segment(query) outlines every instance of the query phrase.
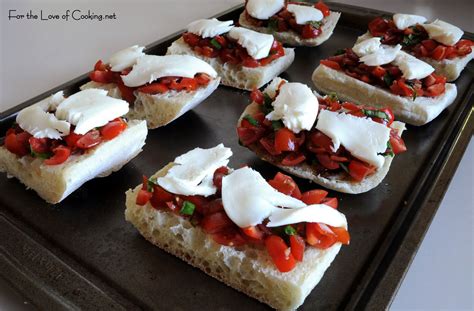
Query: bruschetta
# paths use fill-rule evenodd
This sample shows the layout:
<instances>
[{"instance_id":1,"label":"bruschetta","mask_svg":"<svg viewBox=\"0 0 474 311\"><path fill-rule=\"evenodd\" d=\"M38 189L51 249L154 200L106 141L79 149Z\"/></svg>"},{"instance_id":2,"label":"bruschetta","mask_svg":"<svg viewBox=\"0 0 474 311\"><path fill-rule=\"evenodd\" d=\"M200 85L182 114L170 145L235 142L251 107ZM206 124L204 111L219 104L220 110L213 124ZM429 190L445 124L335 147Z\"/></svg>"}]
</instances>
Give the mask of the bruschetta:
<instances>
[{"instance_id":1,"label":"bruschetta","mask_svg":"<svg viewBox=\"0 0 474 311\"><path fill-rule=\"evenodd\" d=\"M368 106L359 106L349 102L340 102L335 95L322 97L313 93L309 87L300 83L291 83L276 77L263 92L256 90L251 93L251 104L244 110L237 124L237 130L240 144L250 149L262 159L293 175L310 180L331 190L353 194L366 192L377 186L384 178L389 170L394 155L405 151L406 147L401 136L404 129L404 124L395 120L390 108L378 109Z\"/></svg>"},{"instance_id":2,"label":"bruschetta","mask_svg":"<svg viewBox=\"0 0 474 311\"><path fill-rule=\"evenodd\" d=\"M123 117L128 111L128 102L107 96L107 90L89 89L65 98L61 91L39 102L20 111L16 118L16 122L6 133L3 146L0 146L0 171L15 177L29 188L33 189L46 201L53 204L61 201L87 181L96 177L104 177L119 169L142 151L147 133L146 121L128 120Z\"/></svg>"}]
</instances>

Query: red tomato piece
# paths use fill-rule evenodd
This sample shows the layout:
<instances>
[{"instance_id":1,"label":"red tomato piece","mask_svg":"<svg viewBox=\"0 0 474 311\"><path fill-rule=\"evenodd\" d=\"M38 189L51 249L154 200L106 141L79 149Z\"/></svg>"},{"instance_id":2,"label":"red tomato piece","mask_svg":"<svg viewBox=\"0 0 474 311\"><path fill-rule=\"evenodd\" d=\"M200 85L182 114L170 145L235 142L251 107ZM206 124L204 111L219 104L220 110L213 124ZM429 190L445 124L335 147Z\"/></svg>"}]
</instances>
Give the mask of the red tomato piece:
<instances>
[{"instance_id":1,"label":"red tomato piece","mask_svg":"<svg viewBox=\"0 0 474 311\"><path fill-rule=\"evenodd\" d=\"M294 133L290 130L286 128L280 128L275 134L275 139L274 146L276 153L280 153L284 151L294 151L296 148L296 138Z\"/></svg>"},{"instance_id":2,"label":"red tomato piece","mask_svg":"<svg viewBox=\"0 0 474 311\"><path fill-rule=\"evenodd\" d=\"M204 216L201 222L201 225L204 231L209 234L213 234L223 230L234 225L233 223L223 210L222 212L218 212Z\"/></svg>"},{"instance_id":3,"label":"red tomato piece","mask_svg":"<svg viewBox=\"0 0 474 311\"><path fill-rule=\"evenodd\" d=\"M289 240L290 240L291 253L296 260L301 262L302 261L303 261L305 246L305 242L303 238L301 236L297 235L291 235Z\"/></svg>"},{"instance_id":4,"label":"red tomato piece","mask_svg":"<svg viewBox=\"0 0 474 311\"><path fill-rule=\"evenodd\" d=\"M361 108L357 105L351 102L345 102L342 104L343 108L344 108L350 111L359 111Z\"/></svg>"},{"instance_id":5,"label":"red tomato piece","mask_svg":"<svg viewBox=\"0 0 474 311\"><path fill-rule=\"evenodd\" d=\"M307 39L316 38L321 32L322 31L318 28L316 28L310 24L307 24L303 26L301 35L303 39Z\"/></svg>"},{"instance_id":6,"label":"red tomato piece","mask_svg":"<svg viewBox=\"0 0 474 311\"><path fill-rule=\"evenodd\" d=\"M5 147L11 152L21 157L26 155L30 153L29 144L29 139L31 136L30 134L26 132L22 132L17 134L15 132L11 131L10 133L6 135L4 143Z\"/></svg>"},{"instance_id":7,"label":"red tomato piece","mask_svg":"<svg viewBox=\"0 0 474 311\"><path fill-rule=\"evenodd\" d=\"M247 146L259 140L264 134L265 130L262 128L255 127L253 128L238 127L237 130L238 136L241 143L245 146Z\"/></svg>"},{"instance_id":8,"label":"red tomato piece","mask_svg":"<svg viewBox=\"0 0 474 311\"><path fill-rule=\"evenodd\" d=\"M166 202L170 202L174 200L175 196L172 194L168 192L161 187L157 185L153 185L153 195L150 201L153 207L157 208L159 207L163 207Z\"/></svg>"},{"instance_id":9,"label":"red tomato piece","mask_svg":"<svg viewBox=\"0 0 474 311\"><path fill-rule=\"evenodd\" d=\"M268 181L269 184L278 191L296 198L299 199L301 198L301 193L296 183L291 177L280 172L278 172L272 180Z\"/></svg>"},{"instance_id":10,"label":"red tomato piece","mask_svg":"<svg viewBox=\"0 0 474 311\"><path fill-rule=\"evenodd\" d=\"M334 170L340 168L339 163L335 161L331 160L330 156L329 155L325 153L320 153L322 154L316 154L316 157L319 163L324 167L329 170Z\"/></svg>"},{"instance_id":11,"label":"red tomato piece","mask_svg":"<svg viewBox=\"0 0 474 311\"><path fill-rule=\"evenodd\" d=\"M423 40L421 43L427 50L431 52L433 50L438 46L438 43L435 41L431 39L426 39L428 40Z\"/></svg>"},{"instance_id":12,"label":"red tomato piece","mask_svg":"<svg viewBox=\"0 0 474 311\"><path fill-rule=\"evenodd\" d=\"M118 80L116 83L118 88L119 88L122 99L133 105L135 101L136 97L135 98L134 92L135 88L132 88L127 86L123 83L122 79L118 79Z\"/></svg>"},{"instance_id":13,"label":"red tomato piece","mask_svg":"<svg viewBox=\"0 0 474 311\"><path fill-rule=\"evenodd\" d=\"M368 24L369 32L370 30L371 35L375 37L379 37L384 36L386 32L389 28L389 24L386 20L381 17L377 17Z\"/></svg>"},{"instance_id":14,"label":"red tomato piece","mask_svg":"<svg viewBox=\"0 0 474 311\"><path fill-rule=\"evenodd\" d=\"M58 146L52 150L54 154L53 156L48 159L44 160L44 164L49 165L57 165L65 162L69 157L71 153L71 149L66 146L60 145Z\"/></svg>"},{"instance_id":15,"label":"red tomato piece","mask_svg":"<svg viewBox=\"0 0 474 311\"><path fill-rule=\"evenodd\" d=\"M270 235L265 241L265 245L267 250L275 265L280 272L288 272L292 270L296 265L296 261L290 250L283 239L276 235Z\"/></svg>"},{"instance_id":16,"label":"red tomato piece","mask_svg":"<svg viewBox=\"0 0 474 311\"><path fill-rule=\"evenodd\" d=\"M153 195L153 193L149 192L145 189L140 189L137 195L136 202L136 204L142 206L146 204L150 200Z\"/></svg>"},{"instance_id":17,"label":"red tomato piece","mask_svg":"<svg viewBox=\"0 0 474 311\"><path fill-rule=\"evenodd\" d=\"M262 231L256 226L248 226L250 227L242 228L242 230L244 233L244 234L253 239L257 240L261 240L263 239L265 235L263 231Z\"/></svg>"},{"instance_id":18,"label":"red tomato piece","mask_svg":"<svg viewBox=\"0 0 474 311\"><path fill-rule=\"evenodd\" d=\"M381 79L385 76L386 72L386 71L383 67L379 66L377 66L372 69L372 74L376 77L380 79Z\"/></svg>"},{"instance_id":19,"label":"red tomato piece","mask_svg":"<svg viewBox=\"0 0 474 311\"><path fill-rule=\"evenodd\" d=\"M341 244L348 245L350 242L350 236L348 232L345 228L341 227L335 227L329 226L332 231L335 235L336 234L338 242L343 243Z\"/></svg>"},{"instance_id":20,"label":"red tomato piece","mask_svg":"<svg viewBox=\"0 0 474 311\"><path fill-rule=\"evenodd\" d=\"M333 144L332 143L332 139L321 132L320 131L316 131L316 132L311 133L310 138L311 141L314 146L321 147L325 150L329 152L333 152L331 148Z\"/></svg>"},{"instance_id":21,"label":"red tomato piece","mask_svg":"<svg viewBox=\"0 0 474 311\"><path fill-rule=\"evenodd\" d=\"M199 36L189 32L187 32L183 34L183 38L186 43L192 47L193 47L199 44L200 38Z\"/></svg>"},{"instance_id":22,"label":"red tomato piece","mask_svg":"<svg viewBox=\"0 0 474 311\"><path fill-rule=\"evenodd\" d=\"M127 128L127 124L123 119L119 118L116 119L112 121L111 121L103 127L100 129L100 133L103 139L108 140L110 140L116 137L121 133Z\"/></svg>"},{"instance_id":23,"label":"red tomato piece","mask_svg":"<svg viewBox=\"0 0 474 311\"><path fill-rule=\"evenodd\" d=\"M327 197L328 192L324 190L316 189L317 190L312 190L302 193L302 195L301 199L304 203L308 205L315 204L320 204L323 199Z\"/></svg>"},{"instance_id":24,"label":"red tomato piece","mask_svg":"<svg viewBox=\"0 0 474 311\"><path fill-rule=\"evenodd\" d=\"M105 71L107 69L107 65L102 62L102 60L98 60L94 66L94 71L98 70L99 71Z\"/></svg>"},{"instance_id":25,"label":"red tomato piece","mask_svg":"<svg viewBox=\"0 0 474 311\"><path fill-rule=\"evenodd\" d=\"M337 241L337 237L327 225L320 223L306 223L306 239L307 243L317 248L322 249L326 249L334 245Z\"/></svg>"},{"instance_id":26,"label":"red tomato piece","mask_svg":"<svg viewBox=\"0 0 474 311\"><path fill-rule=\"evenodd\" d=\"M392 150L394 154L398 154L406 151L407 149L407 148L403 140L397 133L391 132L390 141L391 147L392 145Z\"/></svg>"},{"instance_id":27,"label":"red tomato piece","mask_svg":"<svg viewBox=\"0 0 474 311\"><path fill-rule=\"evenodd\" d=\"M339 208L338 207L338 199L334 197L335 198L326 198L322 200L320 204L323 204L331 207L335 209Z\"/></svg>"},{"instance_id":28,"label":"red tomato piece","mask_svg":"<svg viewBox=\"0 0 474 311\"><path fill-rule=\"evenodd\" d=\"M260 66L260 65L259 61L252 58L250 57L246 57L242 62L242 66L251 68L255 68Z\"/></svg>"},{"instance_id":29,"label":"red tomato piece","mask_svg":"<svg viewBox=\"0 0 474 311\"><path fill-rule=\"evenodd\" d=\"M445 91L445 84L443 83L439 83L428 87L425 91L425 96L431 97L435 97L440 95L444 93Z\"/></svg>"},{"instance_id":30,"label":"red tomato piece","mask_svg":"<svg viewBox=\"0 0 474 311\"><path fill-rule=\"evenodd\" d=\"M301 153L294 152L289 154L281 161L282 166L283 165L288 166L295 166L301 163L306 159L305 155Z\"/></svg>"},{"instance_id":31,"label":"red tomato piece","mask_svg":"<svg viewBox=\"0 0 474 311\"><path fill-rule=\"evenodd\" d=\"M326 66L335 70L341 70L341 66L337 62L329 60L321 60L320 62L321 64Z\"/></svg>"},{"instance_id":32,"label":"red tomato piece","mask_svg":"<svg viewBox=\"0 0 474 311\"><path fill-rule=\"evenodd\" d=\"M277 152L275 149L275 144L274 139L273 139L269 137L264 137L259 140L260 145L269 153L269 154L274 156L277 155L281 154L281 152Z\"/></svg>"},{"instance_id":33,"label":"red tomato piece","mask_svg":"<svg viewBox=\"0 0 474 311\"><path fill-rule=\"evenodd\" d=\"M95 129L93 129L88 132L76 141L76 146L79 148L84 149L88 149L93 147L101 143L102 140L99 131Z\"/></svg>"},{"instance_id":34,"label":"red tomato piece","mask_svg":"<svg viewBox=\"0 0 474 311\"><path fill-rule=\"evenodd\" d=\"M322 2L324 1L319 1L313 6L317 9L321 11L324 17L326 17L330 15L330 11L328 6L324 3Z\"/></svg>"},{"instance_id":35,"label":"red tomato piece","mask_svg":"<svg viewBox=\"0 0 474 311\"><path fill-rule=\"evenodd\" d=\"M206 85L210 82L211 78L209 75L202 73L198 73L195 77L196 82L200 85Z\"/></svg>"},{"instance_id":36,"label":"red tomato piece","mask_svg":"<svg viewBox=\"0 0 474 311\"><path fill-rule=\"evenodd\" d=\"M193 78L182 78L180 83L179 84L179 88L188 91L193 91L197 89L197 85L198 85L197 81Z\"/></svg>"},{"instance_id":37,"label":"red tomato piece","mask_svg":"<svg viewBox=\"0 0 474 311\"><path fill-rule=\"evenodd\" d=\"M250 97L252 101L252 102L256 102L258 104L263 104L264 102L264 96L263 94L260 90L256 89L255 89L251 92Z\"/></svg>"},{"instance_id":38,"label":"red tomato piece","mask_svg":"<svg viewBox=\"0 0 474 311\"><path fill-rule=\"evenodd\" d=\"M357 181L361 181L367 176L375 172L376 168L373 166L371 166L358 160L353 159L349 164L348 168L350 176L355 180Z\"/></svg>"},{"instance_id":39,"label":"red tomato piece","mask_svg":"<svg viewBox=\"0 0 474 311\"><path fill-rule=\"evenodd\" d=\"M445 57L446 51L446 47L441 45L438 45L432 52L431 57L436 60L443 60Z\"/></svg>"},{"instance_id":40,"label":"red tomato piece","mask_svg":"<svg viewBox=\"0 0 474 311\"><path fill-rule=\"evenodd\" d=\"M222 199L218 198L207 202L207 203L201 206L202 205L198 205L197 204L196 209L199 213L203 215L207 215L222 211L224 211L223 205L222 203Z\"/></svg>"},{"instance_id":41,"label":"red tomato piece","mask_svg":"<svg viewBox=\"0 0 474 311\"><path fill-rule=\"evenodd\" d=\"M40 138L30 137L28 141L29 141L30 147L33 152L38 153L46 153L50 151L49 140L48 138Z\"/></svg>"},{"instance_id":42,"label":"red tomato piece","mask_svg":"<svg viewBox=\"0 0 474 311\"><path fill-rule=\"evenodd\" d=\"M113 83L117 81L117 74L111 71L107 71L93 70L89 75L89 77L92 81L100 83Z\"/></svg>"},{"instance_id":43,"label":"red tomato piece","mask_svg":"<svg viewBox=\"0 0 474 311\"><path fill-rule=\"evenodd\" d=\"M166 85L160 82L156 82L151 84L143 86L139 88L138 89L139 92L150 94L166 93L169 89Z\"/></svg>"},{"instance_id":44,"label":"red tomato piece","mask_svg":"<svg viewBox=\"0 0 474 311\"><path fill-rule=\"evenodd\" d=\"M216 188L217 188L219 192L222 186L222 178L227 175L228 175L229 171L229 168L225 166L223 166L217 169L216 170L213 175L213 183Z\"/></svg>"},{"instance_id":45,"label":"red tomato piece","mask_svg":"<svg viewBox=\"0 0 474 311\"><path fill-rule=\"evenodd\" d=\"M220 231L216 233L211 234L212 239L217 243L221 245L229 246L233 246L235 247L243 245L247 242L243 236L236 229L231 227L222 231Z\"/></svg>"}]
</instances>

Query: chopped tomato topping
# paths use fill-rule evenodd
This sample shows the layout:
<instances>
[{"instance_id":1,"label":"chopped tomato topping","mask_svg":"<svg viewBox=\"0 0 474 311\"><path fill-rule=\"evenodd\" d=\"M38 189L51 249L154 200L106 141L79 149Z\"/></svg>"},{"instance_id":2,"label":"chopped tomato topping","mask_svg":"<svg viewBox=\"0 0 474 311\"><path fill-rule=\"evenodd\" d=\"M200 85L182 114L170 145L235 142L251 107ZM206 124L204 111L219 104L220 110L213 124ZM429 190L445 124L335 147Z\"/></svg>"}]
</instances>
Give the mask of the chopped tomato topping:
<instances>
[{"instance_id":1,"label":"chopped tomato topping","mask_svg":"<svg viewBox=\"0 0 474 311\"><path fill-rule=\"evenodd\" d=\"M404 142L398 134L398 133L393 130L392 131L390 137L390 143L394 154L398 154L406 151L407 150L406 146Z\"/></svg>"},{"instance_id":2,"label":"chopped tomato topping","mask_svg":"<svg viewBox=\"0 0 474 311\"><path fill-rule=\"evenodd\" d=\"M376 168L360 161L355 159L354 159L349 163L348 170L349 168L349 173L353 179L354 178L357 181L361 181L367 176L375 172Z\"/></svg>"},{"instance_id":3,"label":"chopped tomato topping","mask_svg":"<svg viewBox=\"0 0 474 311\"><path fill-rule=\"evenodd\" d=\"M301 262L302 261L303 261L305 247L305 243L304 239L300 236L295 234L296 235L291 235L289 240L290 240L291 253L296 260Z\"/></svg>"},{"instance_id":4,"label":"chopped tomato topping","mask_svg":"<svg viewBox=\"0 0 474 311\"><path fill-rule=\"evenodd\" d=\"M11 132L5 136L5 147L11 152L21 157L26 155L30 153L29 146L29 139L31 136L30 134L26 132L22 132L17 134L15 132Z\"/></svg>"},{"instance_id":5,"label":"chopped tomato topping","mask_svg":"<svg viewBox=\"0 0 474 311\"><path fill-rule=\"evenodd\" d=\"M44 160L43 164L50 165L57 165L65 162L69 157L71 153L71 149L68 147L61 145L58 146L51 150L54 153L53 156L48 159Z\"/></svg>"},{"instance_id":6,"label":"chopped tomato topping","mask_svg":"<svg viewBox=\"0 0 474 311\"><path fill-rule=\"evenodd\" d=\"M136 200L136 204L142 206L146 204L150 200L153 195L153 193L149 192L145 189L140 189L137 196Z\"/></svg>"},{"instance_id":7,"label":"chopped tomato topping","mask_svg":"<svg viewBox=\"0 0 474 311\"><path fill-rule=\"evenodd\" d=\"M204 216L201 222L201 225L204 231L210 234L216 233L223 230L228 227L232 227L234 224L226 214L224 211L220 211L222 212L218 212Z\"/></svg>"},{"instance_id":8,"label":"chopped tomato topping","mask_svg":"<svg viewBox=\"0 0 474 311\"><path fill-rule=\"evenodd\" d=\"M116 137L121 133L127 128L127 124L123 119L119 118L110 122L100 129L100 133L103 139L108 140L110 140Z\"/></svg>"},{"instance_id":9,"label":"chopped tomato topping","mask_svg":"<svg viewBox=\"0 0 474 311\"><path fill-rule=\"evenodd\" d=\"M296 142L295 144L296 139L295 134L290 130L284 127L278 130L275 135L275 143L274 147L276 152L280 153L284 151L294 151L296 148Z\"/></svg>"},{"instance_id":10,"label":"chopped tomato topping","mask_svg":"<svg viewBox=\"0 0 474 311\"><path fill-rule=\"evenodd\" d=\"M341 68L339 64L339 63L336 62L331 60L321 60L320 62L321 64L333 69L337 70L341 70Z\"/></svg>"},{"instance_id":11,"label":"chopped tomato topping","mask_svg":"<svg viewBox=\"0 0 474 311\"><path fill-rule=\"evenodd\" d=\"M324 17L326 17L330 15L330 10L329 8L323 1L319 1L313 6L317 9L321 11Z\"/></svg>"},{"instance_id":12,"label":"chopped tomato topping","mask_svg":"<svg viewBox=\"0 0 474 311\"><path fill-rule=\"evenodd\" d=\"M232 227L219 232L211 234L211 236L216 243L227 246L240 246L245 244L246 242L245 238L238 232L239 231Z\"/></svg>"},{"instance_id":13,"label":"chopped tomato topping","mask_svg":"<svg viewBox=\"0 0 474 311\"><path fill-rule=\"evenodd\" d=\"M338 199L336 198L326 198L322 200L320 204L324 204L333 208L336 209L338 208Z\"/></svg>"},{"instance_id":14,"label":"chopped tomato topping","mask_svg":"<svg viewBox=\"0 0 474 311\"><path fill-rule=\"evenodd\" d=\"M31 150L36 153L48 153L50 149L49 139L47 138L40 138L30 137L28 141L30 145Z\"/></svg>"},{"instance_id":15,"label":"chopped tomato topping","mask_svg":"<svg viewBox=\"0 0 474 311\"><path fill-rule=\"evenodd\" d=\"M277 268L281 272L287 272L292 270L296 265L296 261L290 249L282 238L276 235L270 235L265 241L265 245L268 252L273 261Z\"/></svg>"},{"instance_id":16,"label":"chopped tomato topping","mask_svg":"<svg viewBox=\"0 0 474 311\"><path fill-rule=\"evenodd\" d=\"M258 104L263 104L264 102L264 96L262 92L260 90L256 89L251 92L250 97L252 101L252 102L256 102Z\"/></svg>"},{"instance_id":17,"label":"chopped tomato topping","mask_svg":"<svg viewBox=\"0 0 474 311\"><path fill-rule=\"evenodd\" d=\"M76 141L76 146L79 148L84 149L88 149L97 145L101 143L102 139L99 131L94 129L92 130L91 130L81 137Z\"/></svg>"},{"instance_id":18,"label":"chopped tomato topping","mask_svg":"<svg viewBox=\"0 0 474 311\"><path fill-rule=\"evenodd\" d=\"M294 197L298 199L302 198L301 197L301 193L296 183L291 177L280 172L278 172L272 180L268 181L269 184L274 188L280 192Z\"/></svg>"},{"instance_id":19,"label":"chopped tomato topping","mask_svg":"<svg viewBox=\"0 0 474 311\"><path fill-rule=\"evenodd\" d=\"M312 190L302 193L302 197L301 199L304 203L309 205L316 204L320 204L325 197L326 199L328 192L324 190L320 190L319 189L315 190Z\"/></svg>"},{"instance_id":20,"label":"chopped tomato topping","mask_svg":"<svg viewBox=\"0 0 474 311\"><path fill-rule=\"evenodd\" d=\"M306 158L304 154L300 153L289 153L281 162L281 164L287 166L295 166L305 161Z\"/></svg>"},{"instance_id":21,"label":"chopped tomato topping","mask_svg":"<svg viewBox=\"0 0 474 311\"><path fill-rule=\"evenodd\" d=\"M254 226L249 226L251 227L242 228L242 231L249 237L253 239L260 240L262 240L263 239L265 235L263 231L261 231L258 227Z\"/></svg>"}]
</instances>

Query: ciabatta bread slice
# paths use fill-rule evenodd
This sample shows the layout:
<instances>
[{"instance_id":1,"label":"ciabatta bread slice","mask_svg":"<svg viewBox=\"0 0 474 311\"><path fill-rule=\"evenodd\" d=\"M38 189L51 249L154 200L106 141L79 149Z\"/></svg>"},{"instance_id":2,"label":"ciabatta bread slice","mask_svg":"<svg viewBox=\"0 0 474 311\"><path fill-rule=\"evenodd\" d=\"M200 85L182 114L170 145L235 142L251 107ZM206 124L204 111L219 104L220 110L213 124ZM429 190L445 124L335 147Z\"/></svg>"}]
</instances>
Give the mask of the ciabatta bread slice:
<instances>
[{"instance_id":1,"label":"ciabatta bread slice","mask_svg":"<svg viewBox=\"0 0 474 311\"><path fill-rule=\"evenodd\" d=\"M257 27L253 25L247 18L245 12L242 13L239 18L239 24L243 27L259 32L263 33L272 34L276 40L285 44L296 46L317 46L329 39L333 32L342 13L331 11L329 15L322 20L321 34L315 38L307 39L303 39L296 33L292 31L288 31L282 32L274 31L266 27Z\"/></svg>"},{"instance_id":2,"label":"ciabatta bread slice","mask_svg":"<svg viewBox=\"0 0 474 311\"><path fill-rule=\"evenodd\" d=\"M217 58L209 58L194 52L190 46L186 43L182 37L174 42L168 47L167 54L183 54L195 56L205 61L211 65L221 78L221 83L224 85L246 90L252 90L256 88L259 88L264 85L284 71L292 64L295 56L294 49L290 48L284 48L285 55L273 61L269 65L254 68L244 67L240 65L235 65L227 63L223 63Z\"/></svg>"},{"instance_id":3,"label":"ciabatta bread slice","mask_svg":"<svg viewBox=\"0 0 474 311\"><path fill-rule=\"evenodd\" d=\"M434 68L437 74L445 76L449 82L456 80L467 65L474 57L474 49L471 53L461 57L457 57L452 59L445 59L440 61L427 57L421 57L420 59L429 64ZM357 43L363 41L367 39L372 38L372 35L368 32L357 38Z\"/></svg>"},{"instance_id":4,"label":"ciabatta bread slice","mask_svg":"<svg viewBox=\"0 0 474 311\"><path fill-rule=\"evenodd\" d=\"M147 132L146 122L134 120L128 122L128 127L118 136L111 140L103 142L99 145L81 155L71 155L66 162L58 165L45 165L41 159L25 156L21 158L7 150L4 146L0 147L0 172L6 172L8 176L13 176L17 178L29 188L34 190L46 201L53 204L58 203L86 182L96 177L104 177L119 169L140 153L145 143Z\"/></svg>"},{"instance_id":5,"label":"ciabatta bread slice","mask_svg":"<svg viewBox=\"0 0 474 311\"><path fill-rule=\"evenodd\" d=\"M220 84L220 78L216 78L211 80L207 86L190 92L180 91L169 91L163 94L157 94L153 95L135 91L136 100L131 106L126 118L133 119L146 120L148 128L152 129L166 125L173 121L188 111L194 108L214 92ZM115 83L104 84L91 81L80 87L81 90L92 88L98 88L107 90L110 97L121 98L121 94L119 89Z\"/></svg>"},{"instance_id":6,"label":"ciabatta bread slice","mask_svg":"<svg viewBox=\"0 0 474 311\"><path fill-rule=\"evenodd\" d=\"M128 222L132 223L147 240L164 250L182 259L191 265L200 269L209 275L234 288L279 310L293 310L299 307L307 296L319 282L324 273L340 250L341 244L337 243L328 249L320 250L313 247L307 247L304 254L304 260L298 263L292 271L284 273L278 272L266 250L247 245L237 248L218 244L199 227L194 227L188 220L171 213L154 209L149 203L143 206L136 205L136 196L143 185L139 185L135 189L126 191L126 204L125 217ZM174 164L170 163L153 176L157 177L164 176Z\"/></svg>"},{"instance_id":7,"label":"ciabatta bread slice","mask_svg":"<svg viewBox=\"0 0 474 311\"><path fill-rule=\"evenodd\" d=\"M435 118L447 107L452 104L457 95L457 89L455 85L450 83L446 83L446 90L442 95L435 97L418 97L414 100L410 97L404 97L393 94L379 87L374 86L349 76L342 72L335 70L324 65L319 65L312 74L312 79L318 91L328 94L332 92L336 93L340 99L346 100L361 105L371 105L381 107L390 107L398 120L417 126L423 125L431 121Z\"/></svg>"}]
</instances>

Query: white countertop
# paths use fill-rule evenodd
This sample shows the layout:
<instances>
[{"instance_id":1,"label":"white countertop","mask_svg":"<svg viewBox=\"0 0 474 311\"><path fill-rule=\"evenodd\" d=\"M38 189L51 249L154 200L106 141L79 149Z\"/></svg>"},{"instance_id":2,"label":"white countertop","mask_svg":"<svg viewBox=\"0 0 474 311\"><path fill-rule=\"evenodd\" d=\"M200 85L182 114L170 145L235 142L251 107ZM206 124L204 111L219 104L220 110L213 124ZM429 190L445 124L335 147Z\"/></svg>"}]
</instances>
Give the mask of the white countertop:
<instances>
[{"instance_id":1,"label":"white countertop","mask_svg":"<svg viewBox=\"0 0 474 311\"><path fill-rule=\"evenodd\" d=\"M90 70L91 65L99 58L103 58L122 48L135 44L147 44L183 28L191 21L216 14L242 2L238 0L148 0L127 1L99 0L94 1L50 0L2 0L0 19L1 42L0 57L1 61L0 102L0 112ZM429 230L391 306L392 310L424 309L473 310L473 260L473 202L474 146L471 142ZM470 32L474 31L473 2L468 0L453 1L435 0L391 1L363 0L339 0L339 2L391 11L424 15L429 19L439 18L455 24ZM9 10L18 10L10 15L26 14L29 10L38 15L43 11L43 16L59 14L65 14L67 9L72 10L78 9L85 13L90 9L95 14L116 14L117 20L101 21L84 20L80 21L48 21L17 19L8 20ZM0 277L0 310L21 310L30 309L31 305L25 304L22 296L15 292Z\"/></svg>"}]
</instances>

